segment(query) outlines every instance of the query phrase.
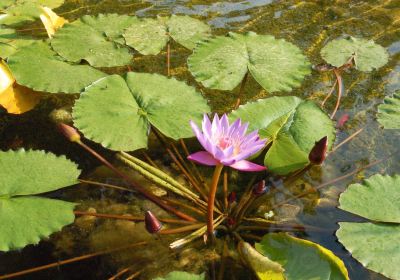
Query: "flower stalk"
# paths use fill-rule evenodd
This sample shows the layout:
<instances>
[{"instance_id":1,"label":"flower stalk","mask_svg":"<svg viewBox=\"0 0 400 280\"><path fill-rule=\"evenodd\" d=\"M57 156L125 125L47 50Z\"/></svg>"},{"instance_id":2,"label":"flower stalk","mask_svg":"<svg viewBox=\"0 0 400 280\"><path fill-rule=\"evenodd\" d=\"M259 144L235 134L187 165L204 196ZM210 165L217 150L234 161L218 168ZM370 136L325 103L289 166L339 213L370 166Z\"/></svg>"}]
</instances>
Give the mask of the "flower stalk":
<instances>
[{"instance_id":1,"label":"flower stalk","mask_svg":"<svg viewBox=\"0 0 400 280\"><path fill-rule=\"evenodd\" d=\"M215 198L217 190L219 179L223 168L223 164L217 164L215 168L208 198L208 202L207 221L207 232L210 239L213 240L214 236L213 216L214 212L214 208Z\"/></svg>"}]
</instances>

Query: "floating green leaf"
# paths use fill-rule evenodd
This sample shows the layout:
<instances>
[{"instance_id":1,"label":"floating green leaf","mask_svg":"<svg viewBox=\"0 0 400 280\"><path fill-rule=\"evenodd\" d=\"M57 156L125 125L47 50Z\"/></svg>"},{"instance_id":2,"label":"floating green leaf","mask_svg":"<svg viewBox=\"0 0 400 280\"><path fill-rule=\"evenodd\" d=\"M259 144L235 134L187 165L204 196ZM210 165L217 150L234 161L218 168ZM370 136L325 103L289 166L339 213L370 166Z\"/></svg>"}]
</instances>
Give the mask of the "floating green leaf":
<instances>
[{"instance_id":1,"label":"floating green leaf","mask_svg":"<svg viewBox=\"0 0 400 280\"><path fill-rule=\"evenodd\" d=\"M345 210L371 220L382 222L387 222L400 223L400 176L397 175L392 177L390 176L377 174L367 179L361 184L353 184L348 187L344 193L342 193L339 200L341 209Z\"/></svg>"},{"instance_id":2,"label":"floating green leaf","mask_svg":"<svg viewBox=\"0 0 400 280\"><path fill-rule=\"evenodd\" d=\"M110 67L127 65L132 62L132 56L129 49L123 45L123 40L122 36L123 30L138 19L124 15L109 14L105 15L101 14L95 17L91 16L84 16L80 19L69 24L64 25L62 29L58 30L51 42L52 47L59 55L72 62L78 62L84 60L94 67Z\"/></svg>"},{"instance_id":3,"label":"floating green leaf","mask_svg":"<svg viewBox=\"0 0 400 280\"><path fill-rule=\"evenodd\" d=\"M32 44L34 41L32 38L18 35L15 31L16 30L12 29L0 28L0 58L5 59L12 54L16 52L19 48Z\"/></svg>"},{"instance_id":4,"label":"floating green leaf","mask_svg":"<svg viewBox=\"0 0 400 280\"><path fill-rule=\"evenodd\" d=\"M240 118L244 121L250 123L249 130L259 129L261 137L265 137L273 142L265 157L264 163L270 171L282 175L289 173L304 167L309 163L308 159L308 155L317 140L327 135L330 148L335 138L335 131L333 123L325 113L314 103L310 101L304 101L299 98L292 96L274 97L260 100L243 105L229 115L231 119L235 119Z\"/></svg>"},{"instance_id":5,"label":"floating green leaf","mask_svg":"<svg viewBox=\"0 0 400 280\"><path fill-rule=\"evenodd\" d=\"M156 74L137 73L129 72L125 78L117 75L113 75L103 79L88 87L75 104L73 112L74 122L76 126L87 138L100 143L105 147L115 150L129 151L147 147L147 135L151 124L165 135L174 139L192 137L193 134L189 125L189 120L200 121L204 112L208 112L209 108L200 93L185 83Z\"/></svg>"},{"instance_id":6,"label":"floating green leaf","mask_svg":"<svg viewBox=\"0 0 400 280\"><path fill-rule=\"evenodd\" d=\"M268 35L258 35L252 32L243 35L230 32L228 37L219 36L199 43L194 52L188 59L188 63L189 69L197 81L202 83L206 87L214 89L227 90L232 90L241 82L248 70L258 83L269 92L281 91L290 91L292 88L300 85L303 79L310 71L310 66L305 57L296 46L282 39L276 39L272 36Z\"/></svg>"},{"instance_id":7,"label":"floating green leaf","mask_svg":"<svg viewBox=\"0 0 400 280\"><path fill-rule=\"evenodd\" d=\"M393 97L386 97L384 100L383 104L379 105L378 108L378 120L381 125L386 129L400 129L400 91L399 93L395 93Z\"/></svg>"},{"instance_id":8,"label":"floating green leaf","mask_svg":"<svg viewBox=\"0 0 400 280\"><path fill-rule=\"evenodd\" d=\"M27 22L36 20L42 12L40 7L45 6L51 8L55 8L61 6L64 2L64 0L17 0L13 1L3 0L0 3L0 7L4 14L0 14L0 24L7 25L18 25Z\"/></svg>"},{"instance_id":9,"label":"floating green leaf","mask_svg":"<svg viewBox=\"0 0 400 280\"><path fill-rule=\"evenodd\" d=\"M388 60L388 54L384 48L371 40L361 39L351 37L347 39L337 39L330 42L321 50L321 55L326 62L334 66L339 67L346 63L353 57L354 59L356 69L363 71L371 71L379 68L386 64Z\"/></svg>"},{"instance_id":10,"label":"floating green leaf","mask_svg":"<svg viewBox=\"0 0 400 280\"><path fill-rule=\"evenodd\" d=\"M133 23L124 33L126 44L134 48L142 54L146 55L151 54L156 55L165 47L170 37L183 46L188 49L193 49L196 45L197 42L210 36L211 30L209 26L201 21L188 16L179 16L173 15L169 18L158 17L157 19L140 19Z\"/></svg>"},{"instance_id":11,"label":"floating green leaf","mask_svg":"<svg viewBox=\"0 0 400 280\"><path fill-rule=\"evenodd\" d=\"M59 57L50 49L49 45L43 42L37 42L21 49L9 57L8 61L8 65L12 72L18 84L28 87L37 91L56 93L78 93L93 82L107 75L87 65L72 65L64 61Z\"/></svg>"},{"instance_id":12,"label":"floating green leaf","mask_svg":"<svg viewBox=\"0 0 400 280\"><path fill-rule=\"evenodd\" d=\"M249 244L246 242L240 242L238 248L239 248L239 252L242 258L255 273L259 280L285 280L284 271L283 267L279 263L272 261L267 257L261 254Z\"/></svg>"},{"instance_id":13,"label":"floating green leaf","mask_svg":"<svg viewBox=\"0 0 400 280\"><path fill-rule=\"evenodd\" d=\"M175 272L170 272L167 276L163 277L159 277L154 279L155 280L204 280L205 278L205 274L203 273L199 275L181 271L173 271Z\"/></svg>"},{"instance_id":14,"label":"floating green leaf","mask_svg":"<svg viewBox=\"0 0 400 280\"><path fill-rule=\"evenodd\" d=\"M265 235L260 243L256 243L255 248L261 253L273 261L281 264L285 269L284 273L287 279L288 280L307 280L311 279L330 280L349 279L347 270L342 260L341 260L329 250L313 242L293 237L285 233L270 233Z\"/></svg>"},{"instance_id":15,"label":"floating green leaf","mask_svg":"<svg viewBox=\"0 0 400 280\"><path fill-rule=\"evenodd\" d=\"M6 251L21 248L28 244L37 244L41 238L47 237L52 233L59 230L64 226L74 221L73 209L75 204L58 200L37 197L32 195L53 191L76 183L80 172L75 164L63 157L56 157L55 155L41 151L28 151L21 150L17 151L0 152L0 220L2 224L0 228L0 251Z\"/></svg>"},{"instance_id":16,"label":"floating green leaf","mask_svg":"<svg viewBox=\"0 0 400 280\"><path fill-rule=\"evenodd\" d=\"M340 208L368 219L375 221L374 223L369 222L359 223L343 222L339 223L340 227L336 234L341 242L352 255L366 267L393 279L400 279L400 268L398 265L400 262L400 232L400 175L391 176L376 174L365 180L363 184L352 184L348 188L339 198Z\"/></svg>"},{"instance_id":17,"label":"floating green leaf","mask_svg":"<svg viewBox=\"0 0 400 280\"><path fill-rule=\"evenodd\" d=\"M400 224L386 224L380 223L376 224L372 223L361 223L339 222L340 227L336 234L341 242L351 254L356 259L367 268L382 274L391 279L400 279L400 241ZM379 211L379 207L373 207L375 210Z\"/></svg>"}]
</instances>

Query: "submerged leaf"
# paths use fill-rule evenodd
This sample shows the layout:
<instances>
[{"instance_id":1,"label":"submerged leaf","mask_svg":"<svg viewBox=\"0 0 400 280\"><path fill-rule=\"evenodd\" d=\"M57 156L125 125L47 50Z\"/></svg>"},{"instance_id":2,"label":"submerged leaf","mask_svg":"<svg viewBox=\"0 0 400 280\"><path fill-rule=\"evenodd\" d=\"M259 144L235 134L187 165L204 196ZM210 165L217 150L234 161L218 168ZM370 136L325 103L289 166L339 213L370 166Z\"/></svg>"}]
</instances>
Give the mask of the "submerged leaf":
<instances>
[{"instance_id":1,"label":"submerged leaf","mask_svg":"<svg viewBox=\"0 0 400 280\"><path fill-rule=\"evenodd\" d=\"M101 14L95 17L91 16L84 16L80 19L64 26L60 31L56 33L51 43L54 50L61 56L71 62L78 62L84 60L94 67L107 67L122 66L130 64L132 60L132 56L129 49L121 44L123 30L138 20L136 18L124 15L108 14L105 15Z\"/></svg>"},{"instance_id":2,"label":"submerged leaf","mask_svg":"<svg viewBox=\"0 0 400 280\"><path fill-rule=\"evenodd\" d=\"M248 265L256 274L259 280L285 280L284 271L283 267L278 263L270 260L269 258L265 256L260 253L249 244L246 242L240 242L238 246L240 255Z\"/></svg>"},{"instance_id":3,"label":"submerged leaf","mask_svg":"<svg viewBox=\"0 0 400 280\"><path fill-rule=\"evenodd\" d=\"M20 48L31 44L36 41L31 38L26 36L22 36L16 33L17 32L13 29L3 28L0 27L0 58L5 59L14 53Z\"/></svg>"},{"instance_id":4,"label":"submerged leaf","mask_svg":"<svg viewBox=\"0 0 400 280\"><path fill-rule=\"evenodd\" d=\"M197 42L210 36L211 30L209 26L201 21L188 16L179 16L173 15L169 18L158 17L157 19L146 18L137 20L125 31L124 36L126 44L132 47L144 55L156 55L165 47L170 37L183 46L188 49L193 49Z\"/></svg>"},{"instance_id":5,"label":"submerged leaf","mask_svg":"<svg viewBox=\"0 0 400 280\"><path fill-rule=\"evenodd\" d=\"M21 248L28 244L36 244L42 238L47 237L52 233L60 229L74 220L73 209L75 204L62 201L31 196L37 194L52 191L77 183L77 179L80 173L76 165L64 157L56 157L55 155L41 151L30 151L21 150L17 151L0 152L0 220L2 224L0 228L0 251L6 251Z\"/></svg>"},{"instance_id":6,"label":"submerged leaf","mask_svg":"<svg viewBox=\"0 0 400 280\"><path fill-rule=\"evenodd\" d=\"M25 87L19 85L15 83L15 80L12 75L6 64L2 61L0 61L0 105L6 109L8 113L15 114L21 114L30 110L34 108L39 101L40 101L41 95Z\"/></svg>"},{"instance_id":7,"label":"submerged leaf","mask_svg":"<svg viewBox=\"0 0 400 280\"><path fill-rule=\"evenodd\" d=\"M348 273L343 261L341 260L329 250L313 242L306 240L293 237L285 233L270 233L265 235L260 243L256 243L256 249L261 253L273 261L279 263L284 267L285 271L284 273L288 280L307 280L311 279L328 280L337 280L341 279L345 280L349 280Z\"/></svg>"},{"instance_id":8,"label":"submerged leaf","mask_svg":"<svg viewBox=\"0 0 400 280\"><path fill-rule=\"evenodd\" d=\"M235 119L240 118L244 121L250 123L249 130L254 130L259 129L260 136L268 138L272 144L265 157L264 162L270 171L282 175L289 173L304 167L309 163L309 154L316 142L324 136L328 136L328 149L331 147L335 137L335 131L333 123L329 118L317 105L310 101L304 101L299 98L292 96L284 97L273 97L252 102L241 106L230 114L230 119Z\"/></svg>"},{"instance_id":9,"label":"submerged leaf","mask_svg":"<svg viewBox=\"0 0 400 280\"><path fill-rule=\"evenodd\" d=\"M386 129L400 129L400 92L393 94L393 97L387 97L385 98L383 104L378 105L378 122Z\"/></svg>"},{"instance_id":10,"label":"submerged leaf","mask_svg":"<svg viewBox=\"0 0 400 280\"><path fill-rule=\"evenodd\" d=\"M199 275L182 271L173 271L164 277L160 277L153 279L156 280L205 280L205 274L203 273Z\"/></svg>"},{"instance_id":11,"label":"submerged leaf","mask_svg":"<svg viewBox=\"0 0 400 280\"><path fill-rule=\"evenodd\" d=\"M243 35L230 32L228 37L219 36L206 41L202 42L194 49L194 53L188 58L188 66L190 71L198 82L200 82L206 87L214 89L227 90L232 90L241 82L248 70L258 83L265 89L270 92L281 91L290 91L292 88L300 85L305 75L309 74L310 70L310 66L305 57L296 46L282 39L276 39L272 36L268 35L260 35L250 32Z\"/></svg>"},{"instance_id":12,"label":"submerged leaf","mask_svg":"<svg viewBox=\"0 0 400 280\"><path fill-rule=\"evenodd\" d=\"M43 42L37 42L20 50L8 58L8 64L18 84L28 87L37 91L56 93L78 93L93 82L107 75L87 65L72 65L63 61L50 49L49 45Z\"/></svg>"},{"instance_id":13,"label":"submerged leaf","mask_svg":"<svg viewBox=\"0 0 400 280\"><path fill-rule=\"evenodd\" d=\"M330 42L321 50L321 55L324 60L333 66L340 67L349 61L353 57L356 69L363 71L371 71L379 68L386 64L388 60L388 53L383 47L375 43L371 40L361 39L351 37L347 39L337 39Z\"/></svg>"},{"instance_id":14,"label":"submerged leaf","mask_svg":"<svg viewBox=\"0 0 400 280\"><path fill-rule=\"evenodd\" d=\"M75 104L73 112L74 122L77 128L88 138L101 144L105 147L114 150L130 151L147 147L148 130L151 124L165 135L174 139L192 137L193 133L189 125L189 120L200 121L203 113L209 111L206 101L196 90L185 83L156 74L136 73L130 72L124 77L113 75L100 80L87 88Z\"/></svg>"}]
</instances>

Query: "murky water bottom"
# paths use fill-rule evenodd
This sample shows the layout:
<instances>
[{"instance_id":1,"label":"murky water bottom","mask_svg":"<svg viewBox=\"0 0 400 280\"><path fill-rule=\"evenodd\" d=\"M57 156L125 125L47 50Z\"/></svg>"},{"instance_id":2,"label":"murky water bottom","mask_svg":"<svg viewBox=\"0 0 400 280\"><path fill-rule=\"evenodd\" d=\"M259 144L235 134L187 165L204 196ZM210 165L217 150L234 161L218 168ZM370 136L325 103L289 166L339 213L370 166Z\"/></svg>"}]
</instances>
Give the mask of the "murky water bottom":
<instances>
[{"instance_id":1,"label":"murky water bottom","mask_svg":"<svg viewBox=\"0 0 400 280\"><path fill-rule=\"evenodd\" d=\"M360 128L365 128L359 136L329 157L322 168L313 169L297 186L318 185L378 159L385 158L400 148L398 144L399 133L380 130L375 118L376 107L384 97L400 89L400 64L399 60L400 40L400 13L395 1L274 1L268 0L212 1L197 0L187 1L130 1L126 0L92 1L71 0L55 11L71 21L85 14L116 13L148 17L157 15L186 14L200 18L212 26L214 34L224 34L229 31L240 32L254 31L261 34L271 34L279 38L283 38L299 46L314 64L322 62L318 52L327 41L349 35L373 39L386 48L390 54L390 62L378 71L366 74L354 71L345 74L344 79L347 91L337 117L348 113L351 119L338 133L336 142L340 142ZM151 246L123 251L31 274L19 279L107 279L123 268L131 268L130 274L141 269L146 269L139 279L148 279L174 270L203 271L209 268L208 261L218 258L215 253L205 248L200 241L175 254L168 250L168 244L174 237L166 237L161 240L146 233L143 224L89 217L78 217L75 223L36 246L28 246L22 250L8 253L0 253L0 275L110 248L145 240L151 242ZM387 279L382 276L364 269L362 265L352 258L335 237L338 221L355 220L354 216L337 209L335 203L339 193L350 183L377 173L393 174L400 171L400 157L396 155L375 166L322 191L319 196L322 202L315 207L317 197L309 197L290 205L277 214L281 218L320 228L325 231L307 230L295 233L300 237L314 241L330 249L344 261L352 279ZM46 131L54 128L47 116L54 107L59 108L65 105L68 101L49 98L37 109L22 116L12 116L1 113L0 129L1 149L17 148L21 146L28 148L43 149L67 156L78 163L85 173L83 177L111 183L120 184L114 176L102 168L95 170L97 162L78 148L61 137L47 136ZM54 196L79 203L78 209L86 211L92 207L99 213L127 214L138 215L148 208L163 216L161 210L131 194L82 185L54 194ZM333 82L333 78L314 72L303 81L303 86L286 95L294 95L317 101L322 100ZM236 101L237 90L231 93L200 88L216 112L223 112L232 109ZM136 56L133 71L166 74L165 52L157 56ZM185 61L189 52L181 47L172 44L172 74L178 78L197 86L187 69ZM252 80L246 85L244 102L272 96ZM231 272L226 275L225 279L250 279L250 274L242 265L231 262ZM176 172L160 147L154 146L150 155L172 171ZM39 23L30 25L33 34L45 33ZM250 178L246 177L240 181L234 181L232 188L241 188ZM334 99L327 106L328 113L334 106ZM111 154L94 144L92 145L107 155ZM276 200L286 198L285 194L280 193ZM125 70L113 69L117 72Z\"/></svg>"}]
</instances>

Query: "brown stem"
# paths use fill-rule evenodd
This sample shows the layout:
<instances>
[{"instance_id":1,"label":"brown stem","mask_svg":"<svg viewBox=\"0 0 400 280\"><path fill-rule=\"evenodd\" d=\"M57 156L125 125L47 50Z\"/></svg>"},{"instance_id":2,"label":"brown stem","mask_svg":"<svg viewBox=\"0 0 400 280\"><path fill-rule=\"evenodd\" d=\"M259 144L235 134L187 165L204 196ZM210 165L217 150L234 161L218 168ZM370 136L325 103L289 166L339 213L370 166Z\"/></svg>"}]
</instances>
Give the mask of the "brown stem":
<instances>
[{"instance_id":1,"label":"brown stem","mask_svg":"<svg viewBox=\"0 0 400 280\"><path fill-rule=\"evenodd\" d=\"M196 223L198 224L189 225L177 228L161 230L158 234L162 235L175 234L191 231L198 229L204 226L204 224L202 223Z\"/></svg>"},{"instance_id":2,"label":"brown stem","mask_svg":"<svg viewBox=\"0 0 400 280\"><path fill-rule=\"evenodd\" d=\"M171 74L170 71L170 44L168 41L167 48L167 54L166 52L167 58L167 75L169 78Z\"/></svg>"},{"instance_id":3,"label":"brown stem","mask_svg":"<svg viewBox=\"0 0 400 280\"><path fill-rule=\"evenodd\" d=\"M358 130L343 141L337 145L332 149L330 153L333 153L334 152L343 145L350 141L363 131L363 128L362 128Z\"/></svg>"},{"instance_id":4,"label":"brown stem","mask_svg":"<svg viewBox=\"0 0 400 280\"><path fill-rule=\"evenodd\" d=\"M241 101L241 97L243 94L244 89L247 81L249 71L247 71L241 83L238 96L234 109L237 109L240 105Z\"/></svg>"},{"instance_id":5,"label":"brown stem","mask_svg":"<svg viewBox=\"0 0 400 280\"><path fill-rule=\"evenodd\" d=\"M187 204L187 202L183 202L175 199L169 198L164 198L164 201L173 205L179 206L185 208L202 216L204 216L205 212L203 209L198 206L199 208L194 207Z\"/></svg>"},{"instance_id":6,"label":"brown stem","mask_svg":"<svg viewBox=\"0 0 400 280\"><path fill-rule=\"evenodd\" d=\"M221 262L218 274L218 280L223 280L226 264L228 256L228 247L227 238L225 238L224 243L222 255L221 260Z\"/></svg>"},{"instance_id":7,"label":"brown stem","mask_svg":"<svg viewBox=\"0 0 400 280\"><path fill-rule=\"evenodd\" d=\"M208 198L208 202L207 223L207 231L209 239L212 240L214 239L214 227L213 223L214 219L213 220L215 198L217 190L219 178L220 177L223 166L222 164L217 164L215 168Z\"/></svg>"},{"instance_id":8,"label":"brown stem","mask_svg":"<svg viewBox=\"0 0 400 280\"><path fill-rule=\"evenodd\" d=\"M74 211L75 216L76 215L95 216L93 217L105 218L116 219L134 221L144 221L144 217L132 216L128 215L124 216L121 215L109 214L95 213L80 211ZM165 223L178 224L193 224L193 222L182 220L163 218L159 218L160 221Z\"/></svg>"},{"instance_id":9,"label":"brown stem","mask_svg":"<svg viewBox=\"0 0 400 280\"><path fill-rule=\"evenodd\" d=\"M325 98L321 104L321 108L323 108L328 99L330 98L333 93L335 89L337 84L337 80L336 79L328 94Z\"/></svg>"},{"instance_id":10,"label":"brown stem","mask_svg":"<svg viewBox=\"0 0 400 280\"><path fill-rule=\"evenodd\" d=\"M343 83L341 75L339 69L335 69L333 70L336 77L338 89L337 94L338 95L336 104L334 109L330 117L330 119L333 119L338 109L340 104L341 98L343 91Z\"/></svg>"},{"instance_id":11,"label":"brown stem","mask_svg":"<svg viewBox=\"0 0 400 280\"><path fill-rule=\"evenodd\" d=\"M99 186L117 190L131 192L135 192L134 190L118 186L110 184L98 182L88 180L78 179L79 182L87 184Z\"/></svg>"},{"instance_id":12,"label":"brown stem","mask_svg":"<svg viewBox=\"0 0 400 280\"><path fill-rule=\"evenodd\" d=\"M144 157L148 162L150 164L154 167L160 169L157 165L144 150L142 153Z\"/></svg>"},{"instance_id":13,"label":"brown stem","mask_svg":"<svg viewBox=\"0 0 400 280\"><path fill-rule=\"evenodd\" d=\"M145 197L165 210L168 211L185 220L193 222L197 220L190 216L170 206L163 201L146 190L140 186L139 186L132 180L127 176L115 167L109 162L99 154L92 149L81 141L80 140L76 142L86 150L94 156L101 162L119 176L132 186L132 188L139 192Z\"/></svg>"},{"instance_id":14,"label":"brown stem","mask_svg":"<svg viewBox=\"0 0 400 280\"><path fill-rule=\"evenodd\" d=\"M196 175L202 184L206 189L206 191L208 191L206 182L205 181L205 180L199 171L196 164L192 161L190 161L190 163L192 167L193 170L195 171ZM179 139L180 143L185 153L185 154L187 158L190 154L190 153L183 139Z\"/></svg>"},{"instance_id":15,"label":"brown stem","mask_svg":"<svg viewBox=\"0 0 400 280\"><path fill-rule=\"evenodd\" d=\"M138 271L130 275L130 276L125 279L126 280L131 280L139 276L143 271L144 270L139 270L141 271Z\"/></svg>"},{"instance_id":16,"label":"brown stem","mask_svg":"<svg viewBox=\"0 0 400 280\"><path fill-rule=\"evenodd\" d=\"M99 256L127 249L131 249L140 246L145 245L148 243L145 241L137 243L119 247L95 253L87 254L79 257L75 257L67 260L59 261L49 264L17 272L0 276L0 280L7 279L8 279L40 271L48 269L75 262L80 261Z\"/></svg>"},{"instance_id":17,"label":"brown stem","mask_svg":"<svg viewBox=\"0 0 400 280\"><path fill-rule=\"evenodd\" d=\"M130 268L127 268L123 269L108 279L109 280L115 280L120 276L121 276L127 272L130 271Z\"/></svg>"},{"instance_id":18,"label":"brown stem","mask_svg":"<svg viewBox=\"0 0 400 280\"><path fill-rule=\"evenodd\" d=\"M225 170L223 176L223 198L224 210L227 211L228 209L228 174L227 170Z\"/></svg>"}]
</instances>

